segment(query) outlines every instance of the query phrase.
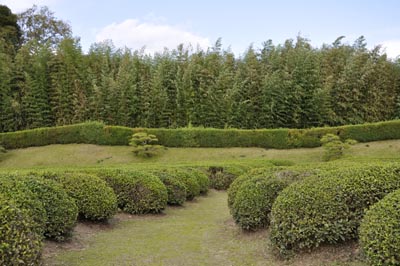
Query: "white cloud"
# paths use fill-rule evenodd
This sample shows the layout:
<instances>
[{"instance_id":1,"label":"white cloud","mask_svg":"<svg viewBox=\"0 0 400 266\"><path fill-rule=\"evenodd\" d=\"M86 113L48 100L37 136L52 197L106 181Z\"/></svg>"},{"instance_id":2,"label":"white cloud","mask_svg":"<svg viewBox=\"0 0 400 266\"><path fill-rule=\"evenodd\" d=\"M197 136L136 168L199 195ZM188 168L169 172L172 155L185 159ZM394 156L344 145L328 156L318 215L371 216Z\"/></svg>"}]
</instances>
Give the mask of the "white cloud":
<instances>
[{"instance_id":1,"label":"white cloud","mask_svg":"<svg viewBox=\"0 0 400 266\"><path fill-rule=\"evenodd\" d=\"M120 23L113 23L100 30L96 35L96 41L99 42L110 38L117 47L128 47L134 49L140 49L144 47L146 52L151 53L162 51L164 48L175 49L180 43L188 44L192 44L195 48L198 44L202 48L206 48L210 46L210 42L208 38L202 37L176 26L169 25L162 21L142 22L136 19L127 19Z\"/></svg>"},{"instance_id":2,"label":"white cloud","mask_svg":"<svg viewBox=\"0 0 400 266\"><path fill-rule=\"evenodd\" d=\"M0 4L8 6L12 11L13 13L17 13L22 12L31 7L34 5L41 6L50 6L56 3L58 1L56 0L0 0Z\"/></svg>"},{"instance_id":3,"label":"white cloud","mask_svg":"<svg viewBox=\"0 0 400 266\"><path fill-rule=\"evenodd\" d=\"M385 49L387 55L391 58L395 58L398 56L400 56L400 40L391 40L389 41L385 41L381 43L383 49Z\"/></svg>"}]
</instances>

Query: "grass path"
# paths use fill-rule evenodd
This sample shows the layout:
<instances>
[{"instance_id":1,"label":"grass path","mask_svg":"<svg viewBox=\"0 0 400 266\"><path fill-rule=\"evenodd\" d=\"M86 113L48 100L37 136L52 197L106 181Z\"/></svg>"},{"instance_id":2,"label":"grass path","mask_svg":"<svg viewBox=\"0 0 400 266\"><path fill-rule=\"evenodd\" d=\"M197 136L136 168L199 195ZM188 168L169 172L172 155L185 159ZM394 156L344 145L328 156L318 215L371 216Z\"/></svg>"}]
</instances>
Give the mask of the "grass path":
<instances>
[{"instance_id":1,"label":"grass path","mask_svg":"<svg viewBox=\"0 0 400 266\"><path fill-rule=\"evenodd\" d=\"M148 266L159 265L167 266L214 265L228 266L265 265L349 265L364 265L354 260L356 249L354 243L343 246L323 248L311 254L305 254L288 261L279 260L272 253L267 240L267 230L255 233L244 233L235 226L229 214L226 202L226 192L210 191L208 196L199 198L192 202L185 203L185 207L178 207L168 208L163 215L134 216L122 215L118 216L119 221L109 230L102 230L82 240L84 248L76 250L62 250L44 260L44 265L93 266L135 266L144 265ZM79 231L73 238L79 239Z\"/></svg>"}]
</instances>

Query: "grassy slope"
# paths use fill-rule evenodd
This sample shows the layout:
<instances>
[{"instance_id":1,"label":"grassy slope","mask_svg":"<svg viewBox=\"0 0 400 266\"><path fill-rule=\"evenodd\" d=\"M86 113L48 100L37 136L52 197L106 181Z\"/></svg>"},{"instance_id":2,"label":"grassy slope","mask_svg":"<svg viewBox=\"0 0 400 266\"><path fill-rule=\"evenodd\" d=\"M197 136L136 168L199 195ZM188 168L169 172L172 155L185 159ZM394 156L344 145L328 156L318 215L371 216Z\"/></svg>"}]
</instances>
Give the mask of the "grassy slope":
<instances>
[{"instance_id":1,"label":"grassy slope","mask_svg":"<svg viewBox=\"0 0 400 266\"><path fill-rule=\"evenodd\" d=\"M320 162L323 152L322 148L281 150L256 148L170 148L161 155L155 158L149 159L142 159L134 157L131 152L131 148L127 146L100 146L84 144L70 144L68 145L54 145L13 150L4 155L0 155L0 168L21 168L44 167L85 166L118 165L122 164L127 165L134 165L140 163L147 163L170 164L185 163L204 162L215 163L217 162L256 159L281 159L288 160L298 163L309 163ZM358 144L352 147L348 152L344 159L351 160L390 159L400 159L400 140L392 140Z\"/></svg>"},{"instance_id":2,"label":"grassy slope","mask_svg":"<svg viewBox=\"0 0 400 266\"><path fill-rule=\"evenodd\" d=\"M168 208L163 215L135 216L116 224L115 228L101 232L87 240L88 247L79 251L73 250L61 253L57 256L45 260L45 265L73 265L87 266L95 265L99 266L118 265L161 265L165 266L190 265L235 265L239 266L252 265L307 265L311 266L324 265L342 265L355 266L364 264L353 260L355 247L352 243L345 246L329 247L323 248L312 253L298 256L290 261L283 261L276 258L268 244L267 239L268 231L253 233L242 233L234 224L226 204L226 192L211 191L207 197L200 197L196 201L187 203L185 207Z\"/></svg>"}]
</instances>

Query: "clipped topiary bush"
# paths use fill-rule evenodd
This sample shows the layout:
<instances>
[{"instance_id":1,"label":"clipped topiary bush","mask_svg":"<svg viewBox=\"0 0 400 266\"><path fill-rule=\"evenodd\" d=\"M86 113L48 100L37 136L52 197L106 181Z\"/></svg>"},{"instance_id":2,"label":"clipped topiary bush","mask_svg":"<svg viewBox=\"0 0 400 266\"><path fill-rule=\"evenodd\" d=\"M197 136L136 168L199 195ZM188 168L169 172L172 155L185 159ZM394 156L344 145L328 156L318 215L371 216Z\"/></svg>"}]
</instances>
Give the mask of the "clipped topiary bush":
<instances>
[{"instance_id":1,"label":"clipped topiary bush","mask_svg":"<svg viewBox=\"0 0 400 266\"><path fill-rule=\"evenodd\" d=\"M254 177L244 181L239 188L237 192L233 203L231 207L231 212L235 221L242 229L249 230L255 230L267 226L269 223L269 216L272 205L278 195L287 185L287 183L274 177L268 177L260 176L258 177Z\"/></svg>"},{"instance_id":2,"label":"clipped topiary bush","mask_svg":"<svg viewBox=\"0 0 400 266\"><path fill-rule=\"evenodd\" d=\"M70 197L74 198L78 208L80 216L85 219L92 220L106 220L114 216L118 209L117 206L117 198L113 190L108 186L106 182L94 175L79 173L67 173L59 174L45 174L45 176L53 178L60 183Z\"/></svg>"},{"instance_id":3,"label":"clipped topiary bush","mask_svg":"<svg viewBox=\"0 0 400 266\"><path fill-rule=\"evenodd\" d=\"M191 175L195 177L199 185L200 190L200 194L207 194L210 185L210 181L208 177L205 173L198 169L194 168L189 168L188 171Z\"/></svg>"},{"instance_id":4,"label":"clipped topiary bush","mask_svg":"<svg viewBox=\"0 0 400 266\"><path fill-rule=\"evenodd\" d=\"M174 176L184 184L186 189L186 199L189 200L193 200L195 197L200 195L200 186L198 181L196 177L192 175L187 171L180 169L172 169Z\"/></svg>"},{"instance_id":5,"label":"clipped topiary bush","mask_svg":"<svg viewBox=\"0 0 400 266\"><path fill-rule=\"evenodd\" d=\"M184 183L177 178L175 176L175 171L171 171L171 169L162 169L164 170L159 170L151 171L151 173L157 176L163 183L166 187L168 195L168 199L167 203L171 205L182 205L186 200L186 187Z\"/></svg>"},{"instance_id":6,"label":"clipped topiary bush","mask_svg":"<svg viewBox=\"0 0 400 266\"><path fill-rule=\"evenodd\" d=\"M47 220L45 226L45 230L44 234L46 237L53 238L57 240L62 240L70 235L75 225L78 214L78 208L75 203L75 200L69 196L59 183L53 180L40 178L33 176L28 176L20 179L19 180L24 183L29 190L36 194L46 211Z\"/></svg>"},{"instance_id":7,"label":"clipped topiary bush","mask_svg":"<svg viewBox=\"0 0 400 266\"><path fill-rule=\"evenodd\" d=\"M219 190L227 190L232 183L236 178L237 177L243 174L248 170L249 170L246 166L238 165L225 165L223 166L212 166L208 168L210 183L210 187Z\"/></svg>"},{"instance_id":8,"label":"clipped topiary bush","mask_svg":"<svg viewBox=\"0 0 400 266\"><path fill-rule=\"evenodd\" d=\"M310 249L318 246L322 243L335 243L357 237L357 230L366 209L390 192L400 188L400 165L368 166L337 170L335 171L321 172L318 177L310 177L303 181L292 184L279 195L272 208L271 217L271 241L281 254L285 255L300 249Z\"/></svg>"},{"instance_id":9,"label":"clipped topiary bush","mask_svg":"<svg viewBox=\"0 0 400 266\"><path fill-rule=\"evenodd\" d=\"M15 202L11 199L0 193L0 265L33 265L31 266L40 265L41 251L42 244L40 235L36 231L36 224L32 219L28 210L19 208L19 204Z\"/></svg>"},{"instance_id":10,"label":"clipped topiary bush","mask_svg":"<svg viewBox=\"0 0 400 266\"><path fill-rule=\"evenodd\" d=\"M255 177L259 177L261 176L266 177L270 177L272 174L274 168L254 168L256 169L252 169L236 178L229 187L227 191L228 197L228 207L231 209L233 205L236 195L236 194L243 183Z\"/></svg>"},{"instance_id":11,"label":"clipped topiary bush","mask_svg":"<svg viewBox=\"0 0 400 266\"><path fill-rule=\"evenodd\" d=\"M46 211L42 203L39 199L37 195L30 190L26 185L19 181L17 175L7 174L0 174L0 193L14 201L18 208L27 210L27 213L32 217L35 224L35 230L39 235L43 235L46 227L47 218Z\"/></svg>"},{"instance_id":12,"label":"clipped topiary bush","mask_svg":"<svg viewBox=\"0 0 400 266\"><path fill-rule=\"evenodd\" d=\"M363 220L360 226L360 243L370 265L383 266L391 266L400 265L400 189L390 194L374 205L367 211Z\"/></svg>"},{"instance_id":13,"label":"clipped topiary bush","mask_svg":"<svg viewBox=\"0 0 400 266\"><path fill-rule=\"evenodd\" d=\"M124 211L133 214L160 213L167 206L168 194L167 189L163 183L154 175L140 171L132 170L101 170L96 173L102 178L112 187L116 194L118 199L118 206Z\"/></svg>"}]
</instances>

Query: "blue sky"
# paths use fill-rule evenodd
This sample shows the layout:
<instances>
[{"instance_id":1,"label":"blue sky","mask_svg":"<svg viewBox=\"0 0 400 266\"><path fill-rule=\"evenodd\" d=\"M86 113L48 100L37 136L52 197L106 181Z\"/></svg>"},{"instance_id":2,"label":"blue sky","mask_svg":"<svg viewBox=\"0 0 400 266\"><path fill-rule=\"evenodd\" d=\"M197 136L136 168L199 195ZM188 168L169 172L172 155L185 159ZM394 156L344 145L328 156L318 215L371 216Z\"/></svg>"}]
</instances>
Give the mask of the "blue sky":
<instances>
[{"instance_id":1,"label":"blue sky","mask_svg":"<svg viewBox=\"0 0 400 266\"><path fill-rule=\"evenodd\" d=\"M8 5L15 12L19 12L35 4L49 6L58 18L68 21L72 26L74 34L80 37L83 48L87 50L91 43L111 38L116 46L127 46L136 50L146 46L148 52L160 51L164 47L175 48L177 44L182 42L200 46L204 48L214 43L220 36L225 49L229 46L237 54L243 53L252 42L258 48L262 42L271 38L276 45L289 38L294 38L299 34L311 40L313 45L319 46L323 43L331 43L341 35L347 36L344 41L351 43L361 35L365 36L370 48L379 44L385 47L389 57L400 55L400 1L392 0L353 0L326 0L322 1L310 0L296 1L292 0L278 1L261 0L231 1L205 0L201 1L155 0L140 1L118 0L109 1L81 0L0 0L0 3Z\"/></svg>"}]
</instances>

